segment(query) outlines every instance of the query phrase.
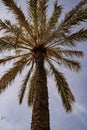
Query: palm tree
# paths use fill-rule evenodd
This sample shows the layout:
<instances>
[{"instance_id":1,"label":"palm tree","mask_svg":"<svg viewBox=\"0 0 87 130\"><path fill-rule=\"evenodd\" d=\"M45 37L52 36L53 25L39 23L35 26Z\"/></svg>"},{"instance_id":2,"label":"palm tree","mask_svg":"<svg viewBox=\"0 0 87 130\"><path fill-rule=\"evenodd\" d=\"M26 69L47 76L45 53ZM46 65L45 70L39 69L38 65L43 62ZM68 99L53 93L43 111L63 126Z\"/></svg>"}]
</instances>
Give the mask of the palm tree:
<instances>
[{"instance_id":1,"label":"palm tree","mask_svg":"<svg viewBox=\"0 0 87 130\"><path fill-rule=\"evenodd\" d=\"M28 105L33 107L32 116L31 130L50 130L49 107L48 99L47 80L47 76L52 75L56 83L56 86L66 112L72 111L72 105L75 101L74 97L65 78L63 74L58 70L59 66L63 66L73 71L79 72L81 68L79 61L75 58L83 57L84 53L81 51L75 49L77 43L82 41L87 40L87 28L82 28L75 30L76 27L81 25L81 23L87 21L87 10L86 3L87 5L87 0L84 0L78 3L71 11L67 12L63 19L59 20L62 13L63 6L59 5L56 0L53 5L54 9L51 16L47 18L47 14L48 4L49 0L28 0L27 3L28 7L27 9L28 13L28 17L26 18L23 12L20 7L18 7L14 0L1 0L4 5L15 15L15 20L13 23L9 20L0 20L0 28L3 32L3 34L0 38L0 52L7 51L11 52L11 56L6 56L0 59L0 64L5 64L5 63L13 61L13 65L0 79L0 93L4 92L11 84L18 74L22 75L21 74L26 66L28 68L27 72L22 82L21 87L19 93L19 103L21 104L23 100L24 94L28 86L28 100L27 98ZM56 62L57 67L58 68L54 67Z\"/></svg>"}]
</instances>

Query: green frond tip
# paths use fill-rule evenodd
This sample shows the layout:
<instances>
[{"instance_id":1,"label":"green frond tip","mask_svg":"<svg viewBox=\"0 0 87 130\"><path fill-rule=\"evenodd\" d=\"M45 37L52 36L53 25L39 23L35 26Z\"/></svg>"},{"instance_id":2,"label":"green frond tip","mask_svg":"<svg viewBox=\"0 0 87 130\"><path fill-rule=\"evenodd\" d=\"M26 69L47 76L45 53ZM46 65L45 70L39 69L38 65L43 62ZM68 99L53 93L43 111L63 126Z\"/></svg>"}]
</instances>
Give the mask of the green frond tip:
<instances>
[{"instance_id":1,"label":"green frond tip","mask_svg":"<svg viewBox=\"0 0 87 130\"><path fill-rule=\"evenodd\" d=\"M48 60L49 66L50 64L50 68L52 72L52 73L54 76L55 80L59 95L60 95L65 109L66 111L67 112L72 111L72 105L75 101L74 97L69 87L67 82L62 73L59 72L50 61L51 60Z\"/></svg>"}]
</instances>

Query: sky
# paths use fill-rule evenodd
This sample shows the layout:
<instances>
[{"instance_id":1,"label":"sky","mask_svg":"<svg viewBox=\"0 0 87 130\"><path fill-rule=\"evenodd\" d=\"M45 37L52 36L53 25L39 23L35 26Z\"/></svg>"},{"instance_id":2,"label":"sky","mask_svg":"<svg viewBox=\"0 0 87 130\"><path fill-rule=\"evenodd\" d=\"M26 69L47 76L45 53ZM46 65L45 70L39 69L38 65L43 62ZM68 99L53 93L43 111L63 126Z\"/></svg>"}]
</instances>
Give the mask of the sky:
<instances>
[{"instance_id":1,"label":"sky","mask_svg":"<svg viewBox=\"0 0 87 130\"><path fill-rule=\"evenodd\" d=\"M87 130L87 68L86 70L87 62L87 42L82 42L79 48L84 51L85 55L84 58L80 59L82 65L82 69L80 73L75 73L63 68L60 68L60 72L61 70L65 75L67 80L74 95L76 99L76 103L73 105L73 109L72 113L66 113L61 102L60 96L59 98L55 85L56 86L54 81L50 77L48 80L49 98L50 118L50 122L51 130ZM3 93L0 96L0 130L30 130L31 119L32 113L32 108L29 108L27 105L26 100L27 96L25 96L23 104L20 106L19 107L18 100L18 96L19 84L21 84L21 80L19 76L15 79L15 80L13 84ZM64 8L63 14L66 11L68 11L74 7L80 0L59 0L59 3L64 5L65 10ZM1 2L1 0L0 1L0 19L6 19L14 20L14 19L11 13L7 11L6 10L6 9ZM26 14L26 10L25 8L26 6L25 1L27 0L16 0L16 1L21 7ZM0 70L0 78L1 76L5 70L11 66L11 64L7 64L7 65L3 67L1 65ZM49 16L51 14L53 0L50 0ZM87 21L86 23L81 26L87 27ZM2 116L3 118L5 115L5 117L2 121Z\"/></svg>"}]
</instances>

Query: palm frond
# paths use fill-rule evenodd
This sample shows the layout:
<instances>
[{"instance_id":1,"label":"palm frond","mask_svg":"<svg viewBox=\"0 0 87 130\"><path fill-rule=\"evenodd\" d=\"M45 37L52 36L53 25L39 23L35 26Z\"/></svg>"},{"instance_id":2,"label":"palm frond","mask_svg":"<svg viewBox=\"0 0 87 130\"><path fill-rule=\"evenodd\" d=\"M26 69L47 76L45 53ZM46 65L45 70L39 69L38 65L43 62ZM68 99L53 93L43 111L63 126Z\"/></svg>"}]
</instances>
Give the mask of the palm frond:
<instances>
[{"instance_id":1,"label":"palm frond","mask_svg":"<svg viewBox=\"0 0 87 130\"><path fill-rule=\"evenodd\" d=\"M54 6L54 10L52 15L47 24L48 25L47 29L48 33L51 29L54 29L54 27L57 23L59 19L62 12L62 6L58 5L58 3L59 2L55 1Z\"/></svg>"},{"instance_id":2,"label":"palm frond","mask_svg":"<svg viewBox=\"0 0 87 130\"><path fill-rule=\"evenodd\" d=\"M23 57L27 58L28 57L29 58L31 54L32 53L27 53L25 54L13 56L7 56L1 59L0 60L0 64L4 64L8 62L17 58L25 58Z\"/></svg>"},{"instance_id":3,"label":"palm frond","mask_svg":"<svg viewBox=\"0 0 87 130\"><path fill-rule=\"evenodd\" d=\"M21 86L21 89L20 89L18 97L19 97L19 104L22 104L23 98L26 90L27 84L29 80L30 76L31 75L34 63L33 61L31 68L30 66L30 69L26 75L22 82L23 82Z\"/></svg>"},{"instance_id":4,"label":"palm frond","mask_svg":"<svg viewBox=\"0 0 87 130\"><path fill-rule=\"evenodd\" d=\"M81 8L83 9L79 10L77 14L73 17L71 21L69 21L69 26L71 26L72 28L72 26L81 24L81 22L85 22L83 21L87 20L87 8Z\"/></svg>"},{"instance_id":5,"label":"palm frond","mask_svg":"<svg viewBox=\"0 0 87 130\"><path fill-rule=\"evenodd\" d=\"M8 9L12 11L14 15L15 13L16 17L19 22L22 28L23 26L29 33L29 34L33 37L31 29L29 24L28 21L27 21L25 16L21 9L22 8L19 8L13 0L3 0L1 1L5 4L4 5L8 7Z\"/></svg>"},{"instance_id":6,"label":"palm frond","mask_svg":"<svg viewBox=\"0 0 87 130\"><path fill-rule=\"evenodd\" d=\"M16 26L16 24L12 24L11 21L6 19L3 21L0 19L0 30L4 30L6 34L7 33L10 33L11 36L11 33L17 35L19 33L21 33L21 29L22 28L18 27L18 22Z\"/></svg>"},{"instance_id":7,"label":"palm frond","mask_svg":"<svg viewBox=\"0 0 87 130\"><path fill-rule=\"evenodd\" d=\"M83 51L77 50L71 49L73 50L69 49L65 49L60 47L55 48L52 47L48 48L47 49L47 55L51 56L51 54L55 56L55 55L60 58L62 58L62 56L65 57L71 57L72 58L76 57L80 58L78 57L83 57L84 55ZM58 54L59 54L59 55L58 56Z\"/></svg>"},{"instance_id":8,"label":"palm frond","mask_svg":"<svg viewBox=\"0 0 87 130\"><path fill-rule=\"evenodd\" d=\"M66 22L70 20L75 14L79 12L79 11L83 6L87 4L87 0L81 0L72 10L68 12L64 20L64 22Z\"/></svg>"},{"instance_id":9,"label":"palm frond","mask_svg":"<svg viewBox=\"0 0 87 130\"><path fill-rule=\"evenodd\" d=\"M33 49L33 46L31 42L32 42L32 40L30 41L31 40L27 38L26 40L26 37L23 36L22 31L21 34L17 34L17 33L16 29L15 32L16 30L16 34L12 34L14 33L10 32L11 33L6 35L6 33L4 36L0 37L0 47L1 45L0 49L3 50L7 49L8 47L8 50L13 49L11 48L18 49L19 48L20 50L20 48L24 49L31 50L32 47Z\"/></svg>"},{"instance_id":10,"label":"palm frond","mask_svg":"<svg viewBox=\"0 0 87 130\"><path fill-rule=\"evenodd\" d=\"M55 30L55 31L50 32L52 33L47 33L47 35L44 40L44 42L46 46L46 47L50 47L52 45L52 41L55 41L56 36L58 39L58 35L56 29Z\"/></svg>"},{"instance_id":11,"label":"palm frond","mask_svg":"<svg viewBox=\"0 0 87 130\"><path fill-rule=\"evenodd\" d=\"M48 52L49 59L53 60L54 61L60 65L62 65L67 68L73 71L79 72L81 70L81 66L79 62L75 60L70 59L67 57L68 58L63 57L62 53L64 52L59 52L53 49L47 49L47 54ZM68 53L70 52L66 52L68 55L72 57L72 55L79 57L79 56L83 56L83 53L81 52L76 52L76 53L72 51L73 52ZM53 58L54 59L52 59L52 58Z\"/></svg>"},{"instance_id":12,"label":"palm frond","mask_svg":"<svg viewBox=\"0 0 87 130\"><path fill-rule=\"evenodd\" d=\"M46 27L46 14L47 4L48 0L32 0L28 1L28 10L30 18L30 21L32 21L31 24L31 26L33 33L35 41L36 41L41 44L42 41L45 33Z\"/></svg>"},{"instance_id":13,"label":"palm frond","mask_svg":"<svg viewBox=\"0 0 87 130\"><path fill-rule=\"evenodd\" d=\"M4 64L8 61L10 61L18 57L19 56L8 56L8 57L0 59L0 65L3 64Z\"/></svg>"},{"instance_id":14,"label":"palm frond","mask_svg":"<svg viewBox=\"0 0 87 130\"><path fill-rule=\"evenodd\" d=\"M48 5L47 4L48 0L41 0L43 1L40 0L38 3L38 17L40 26L40 30L44 31L45 28L46 30L46 13Z\"/></svg>"},{"instance_id":15,"label":"palm frond","mask_svg":"<svg viewBox=\"0 0 87 130\"><path fill-rule=\"evenodd\" d=\"M32 106L33 105L33 101L34 91L34 86L35 78L35 74L33 74L31 78L31 79L28 92L28 102L27 100L28 106Z\"/></svg>"},{"instance_id":16,"label":"palm frond","mask_svg":"<svg viewBox=\"0 0 87 130\"><path fill-rule=\"evenodd\" d=\"M18 61L14 63L14 66L7 71L0 79L0 92L1 94L4 90L5 92L5 90L7 87L7 86L11 84L19 72L20 74L23 69L26 63L27 62L22 59Z\"/></svg>"},{"instance_id":17,"label":"palm frond","mask_svg":"<svg viewBox=\"0 0 87 130\"><path fill-rule=\"evenodd\" d=\"M59 44L59 41L55 40L57 41L54 41L53 45L56 46L58 45L72 47L72 46L76 46L77 41L78 42L85 41L87 40L87 29L82 28L81 30L80 28L80 30L69 35L64 37L60 42Z\"/></svg>"},{"instance_id":18,"label":"palm frond","mask_svg":"<svg viewBox=\"0 0 87 130\"><path fill-rule=\"evenodd\" d=\"M37 28L38 25L37 20L37 4L38 0L31 0L27 2L28 4L28 12L30 19L31 20L34 27Z\"/></svg>"},{"instance_id":19,"label":"palm frond","mask_svg":"<svg viewBox=\"0 0 87 130\"><path fill-rule=\"evenodd\" d=\"M9 25L12 26L11 25L11 24L9 20L7 20L6 19L4 23L0 18L0 30L4 30L2 29L8 30L9 29ZM6 21L8 21L9 24L10 25L7 24Z\"/></svg>"},{"instance_id":20,"label":"palm frond","mask_svg":"<svg viewBox=\"0 0 87 130\"><path fill-rule=\"evenodd\" d=\"M83 51L76 50L72 50L68 49L70 50L65 49L67 50L61 49L63 50L59 50L59 54L60 53L64 56L74 58L75 57L79 57L77 58L82 57L84 56L84 55Z\"/></svg>"},{"instance_id":21,"label":"palm frond","mask_svg":"<svg viewBox=\"0 0 87 130\"><path fill-rule=\"evenodd\" d=\"M87 29L82 29L84 28L81 29L78 31L74 33L69 36L68 35L65 39L65 43L68 42L74 42L79 41L83 41L87 40Z\"/></svg>"},{"instance_id":22,"label":"palm frond","mask_svg":"<svg viewBox=\"0 0 87 130\"><path fill-rule=\"evenodd\" d=\"M52 48L51 50L51 48L47 48L47 56L49 56L49 58L53 58L52 57L56 59L57 59L58 62L61 63L62 57L61 53L58 53L58 51L56 51Z\"/></svg>"},{"instance_id":23,"label":"palm frond","mask_svg":"<svg viewBox=\"0 0 87 130\"><path fill-rule=\"evenodd\" d=\"M76 102L75 101L74 97L71 91L67 82L62 73L59 72L54 66L49 59L48 61L47 59L48 64L49 63L51 71L52 71L52 73L54 76L56 83L56 84L58 91L59 95L60 94L64 107L66 110L66 112L72 111L72 103Z\"/></svg>"},{"instance_id":24,"label":"palm frond","mask_svg":"<svg viewBox=\"0 0 87 130\"><path fill-rule=\"evenodd\" d=\"M73 71L79 72L81 69L81 67L80 62L79 62L75 60L71 60L66 58L62 58L61 65L63 65L67 68Z\"/></svg>"},{"instance_id":25,"label":"palm frond","mask_svg":"<svg viewBox=\"0 0 87 130\"><path fill-rule=\"evenodd\" d=\"M73 34L65 35L65 37L62 33L61 35L59 31L59 35L57 31L54 31L53 35L52 35L47 39L48 41L47 47L49 48L50 47L56 47L60 45L63 46L73 47L76 46L76 42L86 41L87 39L87 29L81 28L83 29L81 29L76 32L71 33Z\"/></svg>"},{"instance_id":26,"label":"palm frond","mask_svg":"<svg viewBox=\"0 0 87 130\"><path fill-rule=\"evenodd\" d=\"M14 49L14 45L15 44L11 43L5 39L0 38L0 49L1 53L3 51L9 50L13 50Z\"/></svg>"},{"instance_id":27,"label":"palm frond","mask_svg":"<svg viewBox=\"0 0 87 130\"><path fill-rule=\"evenodd\" d=\"M84 1L81 1L70 11L66 14L64 19L60 24L58 30L58 32L62 30L66 33L70 32L70 28L74 25L74 26L80 24L82 21L87 20L87 14L86 16L87 12L86 14L87 10L86 8L82 9L84 8L81 8L87 4L87 0L82 0Z\"/></svg>"}]
</instances>

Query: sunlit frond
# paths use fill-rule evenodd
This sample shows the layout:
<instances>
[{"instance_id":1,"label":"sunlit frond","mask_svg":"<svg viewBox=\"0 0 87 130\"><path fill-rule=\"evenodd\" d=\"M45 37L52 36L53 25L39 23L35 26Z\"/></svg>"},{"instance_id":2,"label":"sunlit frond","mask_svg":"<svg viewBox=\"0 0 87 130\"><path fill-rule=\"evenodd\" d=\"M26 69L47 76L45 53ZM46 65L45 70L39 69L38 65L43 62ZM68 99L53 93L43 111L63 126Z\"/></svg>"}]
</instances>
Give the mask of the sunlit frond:
<instances>
[{"instance_id":1,"label":"sunlit frond","mask_svg":"<svg viewBox=\"0 0 87 130\"><path fill-rule=\"evenodd\" d=\"M75 101L74 97L71 91L67 82L62 73L59 72L50 61L51 60L47 60L48 64L49 62L50 68L51 70L53 75L54 75L55 80L58 91L59 95L60 94L64 107L66 110L66 112L72 111L72 103L76 102Z\"/></svg>"}]
</instances>

